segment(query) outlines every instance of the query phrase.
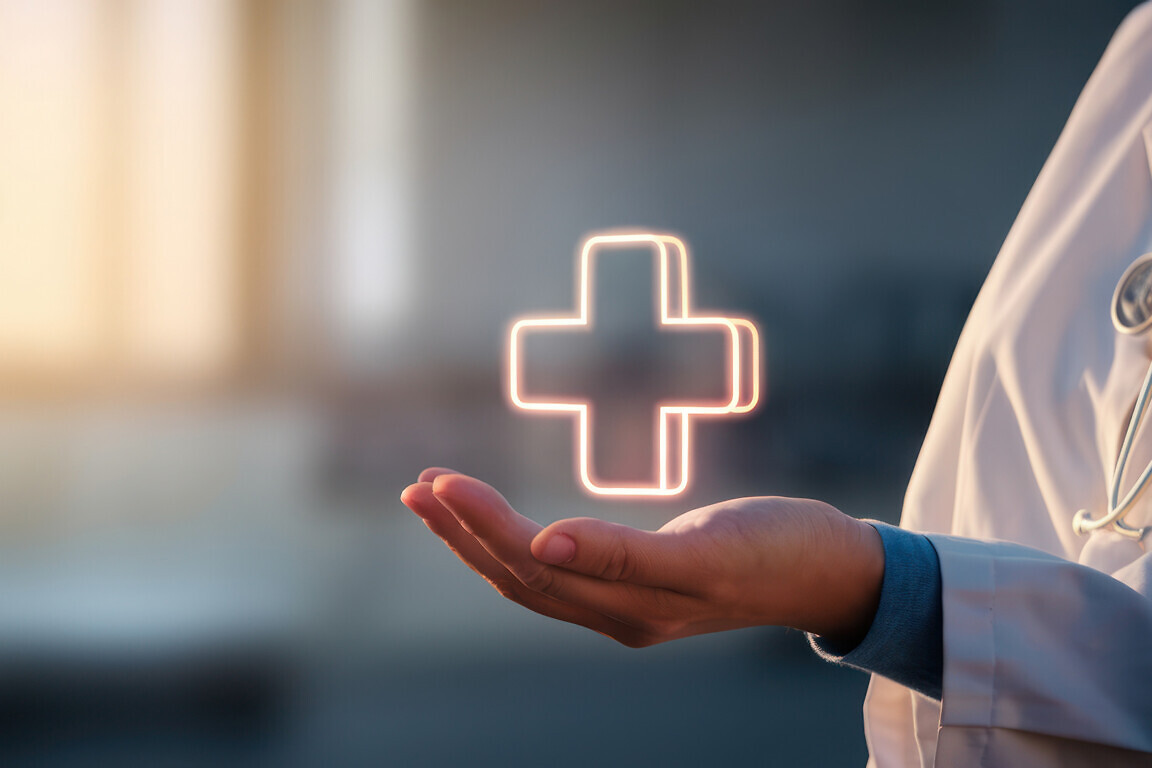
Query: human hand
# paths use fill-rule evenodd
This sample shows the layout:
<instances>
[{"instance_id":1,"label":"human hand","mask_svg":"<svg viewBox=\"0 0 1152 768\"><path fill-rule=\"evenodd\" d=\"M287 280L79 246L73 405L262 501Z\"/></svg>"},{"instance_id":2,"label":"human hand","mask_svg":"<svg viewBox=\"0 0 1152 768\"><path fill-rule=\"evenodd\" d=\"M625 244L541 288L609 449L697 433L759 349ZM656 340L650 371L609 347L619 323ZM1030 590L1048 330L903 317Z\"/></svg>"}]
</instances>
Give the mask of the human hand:
<instances>
[{"instance_id":1,"label":"human hand","mask_svg":"<svg viewBox=\"0 0 1152 768\"><path fill-rule=\"evenodd\" d=\"M588 627L631 647L640 647L690 635L758 625L786 625L834 638L839 643L854 644L866 634L878 605L885 557L879 534L871 527L819 501L774 497L738 498L685 513L653 533L591 518L563 519L545 528L514 511L498 491L476 479L437 467L425 470L402 494L402 501L467 564L506 597L542 615Z\"/></svg>"}]
</instances>

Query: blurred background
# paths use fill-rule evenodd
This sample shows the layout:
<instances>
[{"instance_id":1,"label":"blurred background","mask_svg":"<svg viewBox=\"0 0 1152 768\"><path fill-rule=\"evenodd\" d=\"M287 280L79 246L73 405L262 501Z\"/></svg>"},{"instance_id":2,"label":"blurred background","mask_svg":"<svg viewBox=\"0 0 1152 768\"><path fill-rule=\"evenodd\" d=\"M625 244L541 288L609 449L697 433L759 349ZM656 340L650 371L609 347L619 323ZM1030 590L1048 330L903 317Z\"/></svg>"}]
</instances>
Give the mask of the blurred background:
<instances>
[{"instance_id":1,"label":"blurred background","mask_svg":"<svg viewBox=\"0 0 1152 768\"><path fill-rule=\"evenodd\" d=\"M450 465L495 483L520 510L542 522L586 514L653 528L688 508L738 495L804 495L824 499L855 515L893 521L965 313L1078 94L1131 0L914 2L910 0L771 2L447 0L0 0L0 761L7 765L316 765L861 764L866 754L859 713L866 676L816 661L797 632L767 629L704 637L637 652L507 604L463 567L397 500L424 465ZM572 308L574 250L586 232L634 226L681 233L692 247L695 305L755 318L764 337L767 400L751 417L698 426L694 486L674 502L616 502L582 496L573 472L571 424L511 412L503 394L504 333L512 317Z\"/></svg>"}]
</instances>

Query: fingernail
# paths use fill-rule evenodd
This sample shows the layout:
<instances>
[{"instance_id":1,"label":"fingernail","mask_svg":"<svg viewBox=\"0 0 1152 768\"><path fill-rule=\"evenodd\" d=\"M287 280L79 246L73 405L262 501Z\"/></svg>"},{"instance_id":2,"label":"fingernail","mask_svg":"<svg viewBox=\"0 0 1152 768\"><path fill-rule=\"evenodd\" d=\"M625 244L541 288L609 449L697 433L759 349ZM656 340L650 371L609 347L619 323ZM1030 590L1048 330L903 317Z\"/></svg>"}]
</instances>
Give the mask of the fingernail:
<instances>
[{"instance_id":1,"label":"fingernail","mask_svg":"<svg viewBox=\"0 0 1152 768\"><path fill-rule=\"evenodd\" d=\"M542 562L550 564L561 564L566 563L573 559L576 551L576 543L570 536L561 533L553 536L546 542L538 558Z\"/></svg>"}]
</instances>

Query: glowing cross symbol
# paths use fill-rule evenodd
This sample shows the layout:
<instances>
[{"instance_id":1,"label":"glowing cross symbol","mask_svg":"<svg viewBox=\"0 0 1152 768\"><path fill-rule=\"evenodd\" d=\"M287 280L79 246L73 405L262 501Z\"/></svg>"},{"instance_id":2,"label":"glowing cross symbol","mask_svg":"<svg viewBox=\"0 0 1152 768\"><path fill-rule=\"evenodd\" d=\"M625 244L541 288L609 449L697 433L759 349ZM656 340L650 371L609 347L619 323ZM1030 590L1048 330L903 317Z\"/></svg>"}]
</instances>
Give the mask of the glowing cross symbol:
<instances>
[{"instance_id":1,"label":"glowing cross symbol","mask_svg":"<svg viewBox=\"0 0 1152 768\"><path fill-rule=\"evenodd\" d=\"M760 397L759 335L754 323L743 318L712 316L694 316L689 312L688 253L685 244L674 236L663 234L613 234L588 237L581 249L577 295L577 314L573 316L520 319L511 326L508 352L510 397L514 405L525 410L570 414L576 416L578 431L578 474L585 488L594 495L673 496L684 491L689 482L690 422L693 416L715 416L747 413L756 407ZM689 326L717 331L728 341L728 395L711 402L666 402L658 406L657 449L658 467L656 483L647 485L603 485L591 477L590 404L583 401L561 402L545 397L525 397L523 389L521 364L523 339L529 333L592 325L590 306L590 262L600 249L611 246L631 248L650 246L659 262L659 325L664 326Z\"/></svg>"}]
</instances>

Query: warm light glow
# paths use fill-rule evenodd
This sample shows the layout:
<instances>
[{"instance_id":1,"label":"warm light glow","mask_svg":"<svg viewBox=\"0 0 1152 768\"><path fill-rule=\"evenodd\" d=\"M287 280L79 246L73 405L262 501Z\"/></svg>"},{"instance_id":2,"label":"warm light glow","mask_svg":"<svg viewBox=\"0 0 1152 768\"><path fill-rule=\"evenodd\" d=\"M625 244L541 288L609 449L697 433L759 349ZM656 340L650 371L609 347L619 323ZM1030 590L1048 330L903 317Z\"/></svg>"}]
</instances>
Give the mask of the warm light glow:
<instances>
[{"instance_id":1,"label":"warm light glow","mask_svg":"<svg viewBox=\"0 0 1152 768\"><path fill-rule=\"evenodd\" d=\"M107 255L108 194L103 148L108 136L107 110L102 96L109 79L100 5L82 0L56 0L52 2L19 2L0 0L0 290L0 371L74 375L96 361L105 328L102 322L102 267Z\"/></svg>"},{"instance_id":2,"label":"warm light glow","mask_svg":"<svg viewBox=\"0 0 1152 768\"><path fill-rule=\"evenodd\" d=\"M132 370L152 374L201 375L221 372L235 354L238 324L238 168L240 101L238 75L240 71L239 10L227 0L168 0L134 6L124 41L128 76L124 91L126 166L126 241L118 268L121 278L118 300L126 362Z\"/></svg>"},{"instance_id":3,"label":"warm light glow","mask_svg":"<svg viewBox=\"0 0 1152 768\"><path fill-rule=\"evenodd\" d=\"M687 247L681 240L671 235L643 233L589 236L581 250L576 315L569 317L519 319L511 326L509 342L509 390L512 403L523 410L576 414L578 430L578 474L585 488L593 494L631 496L674 496L684 491L689 482L690 416L748 413L757 406L760 396L759 334L754 324L747 319L719 316L694 316L690 314L688 257ZM658 452L659 460L657 485L608 486L597 483L591 476L591 446L589 437L590 407L587 403L526 400L521 393L521 331L526 328L558 328L591 325L590 298L590 263L594 250L605 245L650 244L659 256L660 324L672 326L714 326L727 329L730 343L730 395L725 401L712 405L666 403L659 406ZM670 450L669 423L676 418L680 419L679 451ZM672 486L669 471L673 452L679 455L679 482ZM669 288L673 261L678 269L679 291ZM744 362L741 341L742 334L751 348L750 361ZM679 308L669 308L672 299L678 300Z\"/></svg>"}]
</instances>

